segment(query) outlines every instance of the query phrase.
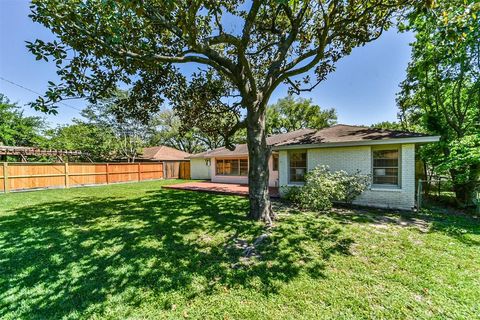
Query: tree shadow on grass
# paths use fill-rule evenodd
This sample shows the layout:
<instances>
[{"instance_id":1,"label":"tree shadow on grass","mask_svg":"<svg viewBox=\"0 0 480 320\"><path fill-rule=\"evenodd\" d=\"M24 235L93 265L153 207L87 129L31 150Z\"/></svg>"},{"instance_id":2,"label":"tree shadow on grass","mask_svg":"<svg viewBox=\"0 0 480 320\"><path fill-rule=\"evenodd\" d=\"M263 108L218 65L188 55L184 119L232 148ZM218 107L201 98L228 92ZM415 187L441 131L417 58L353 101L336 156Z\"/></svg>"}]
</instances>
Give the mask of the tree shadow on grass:
<instances>
[{"instance_id":1,"label":"tree shadow on grass","mask_svg":"<svg viewBox=\"0 0 480 320\"><path fill-rule=\"evenodd\" d=\"M422 210L419 212L414 212L391 210L385 209L349 208L339 207L326 215L332 218L343 224L354 223L382 224L406 227L413 227L424 233L442 233L455 239L469 246L480 246L480 228L480 217L467 214L438 212L431 210Z\"/></svg>"},{"instance_id":2,"label":"tree shadow on grass","mask_svg":"<svg viewBox=\"0 0 480 320\"><path fill-rule=\"evenodd\" d=\"M242 255L242 251L231 247L233 237L245 239L250 243L264 231L263 225L246 219L247 202L243 198L219 196L202 193L171 190L152 191L142 197L109 199L89 197L75 198L69 201L50 202L12 210L0 218L0 318L37 318L86 317L93 314L102 314L108 304L139 305L150 297L168 310L174 302L172 297L182 295L188 300L202 294L210 294L231 288L251 288L266 295L275 294L281 284L291 281L303 273L315 278L325 277L323 270L333 254L347 254L352 240L342 237L341 230L332 220L314 219L303 215L287 218L271 231L271 236L257 248L261 258L249 264L233 268Z\"/></svg>"}]
</instances>

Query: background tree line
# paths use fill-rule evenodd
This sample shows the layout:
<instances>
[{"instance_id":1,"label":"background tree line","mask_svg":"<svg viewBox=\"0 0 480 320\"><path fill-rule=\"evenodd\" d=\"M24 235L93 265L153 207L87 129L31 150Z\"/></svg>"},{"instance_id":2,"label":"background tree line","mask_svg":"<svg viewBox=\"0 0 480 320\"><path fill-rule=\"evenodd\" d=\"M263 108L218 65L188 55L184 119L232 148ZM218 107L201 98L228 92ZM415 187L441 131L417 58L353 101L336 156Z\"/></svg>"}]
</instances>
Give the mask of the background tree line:
<instances>
[{"instance_id":1,"label":"background tree line","mask_svg":"<svg viewBox=\"0 0 480 320\"><path fill-rule=\"evenodd\" d=\"M117 100L125 97L128 93L123 91L117 91L115 98L103 100L95 104L88 105L81 113L82 119L73 119L71 124L62 125L52 128L40 117L25 116L18 105L9 101L7 97L0 95L0 144L14 146L33 146L43 148L54 149L80 150L90 154L90 158L95 161L113 161L117 160L134 161L140 155L142 148L152 146L165 145L191 153L196 153L221 147L225 145L225 141L220 135L213 133L206 133L195 127L186 129L182 125L180 119L173 110L165 107L149 117L146 121L126 112L127 109L121 108ZM315 128L320 129L336 123L336 113L334 109L323 110L310 99L296 98L288 96L268 107L268 117L267 126L269 134L273 134L292 131L303 128ZM247 133L243 130L238 132L232 140L236 143L245 143Z\"/></svg>"}]
</instances>

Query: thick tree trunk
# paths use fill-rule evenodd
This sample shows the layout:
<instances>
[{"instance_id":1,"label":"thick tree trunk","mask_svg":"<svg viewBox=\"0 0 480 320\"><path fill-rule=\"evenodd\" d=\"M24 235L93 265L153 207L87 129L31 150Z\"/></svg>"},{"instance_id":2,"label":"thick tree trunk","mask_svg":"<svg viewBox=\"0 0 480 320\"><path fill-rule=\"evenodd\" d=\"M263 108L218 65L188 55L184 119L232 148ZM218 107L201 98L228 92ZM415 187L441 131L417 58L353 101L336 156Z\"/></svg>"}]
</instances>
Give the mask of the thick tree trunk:
<instances>
[{"instance_id":1,"label":"thick tree trunk","mask_svg":"<svg viewBox=\"0 0 480 320\"><path fill-rule=\"evenodd\" d=\"M269 173L268 162L271 152L270 148L266 143L265 120L265 111L258 111L258 108L248 108L247 115L247 142L249 154L249 192L250 208L248 217L257 220L262 220L270 225L276 217L271 207L268 185L269 179Z\"/></svg>"},{"instance_id":2,"label":"thick tree trunk","mask_svg":"<svg viewBox=\"0 0 480 320\"><path fill-rule=\"evenodd\" d=\"M475 193L479 187L480 167L477 165L472 165L468 168L469 174L468 181L461 183L455 183L456 180L459 173L455 170L450 171L453 182L453 188L456 196L457 204L461 207L465 207L474 205Z\"/></svg>"},{"instance_id":3,"label":"thick tree trunk","mask_svg":"<svg viewBox=\"0 0 480 320\"><path fill-rule=\"evenodd\" d=\"M453 190L455 193L456 202L458 207L465 207L473 205L474 201L475 193L478 187L479 180L480 174L480 165L474 164L460 171L455 169L451 169L449 170L453 185ZM468 170L469 173L467 179L463 178L464 182L459 182L458 175L463 174ZM445 146L443 149L443 152L446 157L450 157L450 149Z\"/></svg>"}]
</instances>

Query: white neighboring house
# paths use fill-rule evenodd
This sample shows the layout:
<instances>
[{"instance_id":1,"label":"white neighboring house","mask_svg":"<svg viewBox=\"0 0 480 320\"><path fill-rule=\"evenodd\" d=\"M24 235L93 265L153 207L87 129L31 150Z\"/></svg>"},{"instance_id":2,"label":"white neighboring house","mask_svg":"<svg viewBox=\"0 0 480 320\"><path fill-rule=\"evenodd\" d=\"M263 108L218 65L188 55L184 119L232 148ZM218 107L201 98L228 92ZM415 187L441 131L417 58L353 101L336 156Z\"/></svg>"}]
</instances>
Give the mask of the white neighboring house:
<instances>
[{"instance_id":1,"label":"white neighboring house","mask_svg":"<svg viewBox=\"0 0 480 320\"><path fill-rule=\"evenodd\" d=\"M336 125L322 130L303 129L287 133L275 135L267 138L267 142L272 148L272 155L269 161L269 186L275 187L299 185L303 183L305 173L320 165L327 165L333 171L344 170L350 173L358 172L372 176L372 185L355 200L355 204L377 207L384 207L411 210L415 204L415 145L440 141L438 137L409 132L375 129L367 127L344 125ZM190 156L191 170L191 179L208 179L214 182L244 184L248 184L248 152L246 144L239 144L232 152L224 147Z\"/></svg>"}]
</instances>

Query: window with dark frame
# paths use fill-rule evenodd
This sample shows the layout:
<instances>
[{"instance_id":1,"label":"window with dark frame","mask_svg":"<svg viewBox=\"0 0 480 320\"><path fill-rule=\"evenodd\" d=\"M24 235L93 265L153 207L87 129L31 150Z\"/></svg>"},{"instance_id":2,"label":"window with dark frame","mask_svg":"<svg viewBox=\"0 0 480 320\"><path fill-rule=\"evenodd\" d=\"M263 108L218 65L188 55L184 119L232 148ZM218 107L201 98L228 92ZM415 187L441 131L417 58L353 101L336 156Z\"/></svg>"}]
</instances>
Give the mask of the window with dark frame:
<instances>
[{"instance_id":1,"label":"window with dark frame","mask_svg":"<svg viewBox=\"0 0 480 320\"><path fill-rule=\"evenodd\" d=\"M216 159L216 175L235 176L248 176L248 159Z\"/></svg>"},{"instance_id":2,"label":"window with dark frame","mask_svg":"<svg viewBox=\"0 0 480 320\"><path fill-rule=\"evenodd\" d=\"M248 159L239 159L240 176L247 176L248 174Z\"/></svg>"},{"instance_id":3,"label":"window with dark frame","mask_svg":"<svg viewBox=\"0 0 480 320\"><path fill-rule=\"evenodd\" d=\"M307 155L306 151L292 151L289 156L289 181L295 183L304 182L307 169Z\"/></svg>"},{"instance_id":4,"label":"window with dark frame","mask_svg":"<svg viewBox=\"0 0 480 320\"><path fill-rule=\"evenodd\" d=\"M391 149L389 150L373 150L373 166L372 170L373 182L374 185L397 186L399 185L399 149Z\"/></svg>"},{"instance_id":5,"label":"window with dark frame","mask_svg":"<svg viewBox=\"0 0 480 320\"><path fill-rule=\"evenodd\" d=\"M279 163L279 155L277 154L273 154L272 157L272 170L274 171L278 171Z\"/></svg>"},{"instance_id":6,"label":"window with dark frame","mask_svg":"<svg viewBox=\"0 0 480 320\"><path fill-rule=\"evenodd\" d=\"M224 164L222 160L217 160L216 163L216 175L223 175L224 173L223 166Z\"/></svg>"}]
</instances>

